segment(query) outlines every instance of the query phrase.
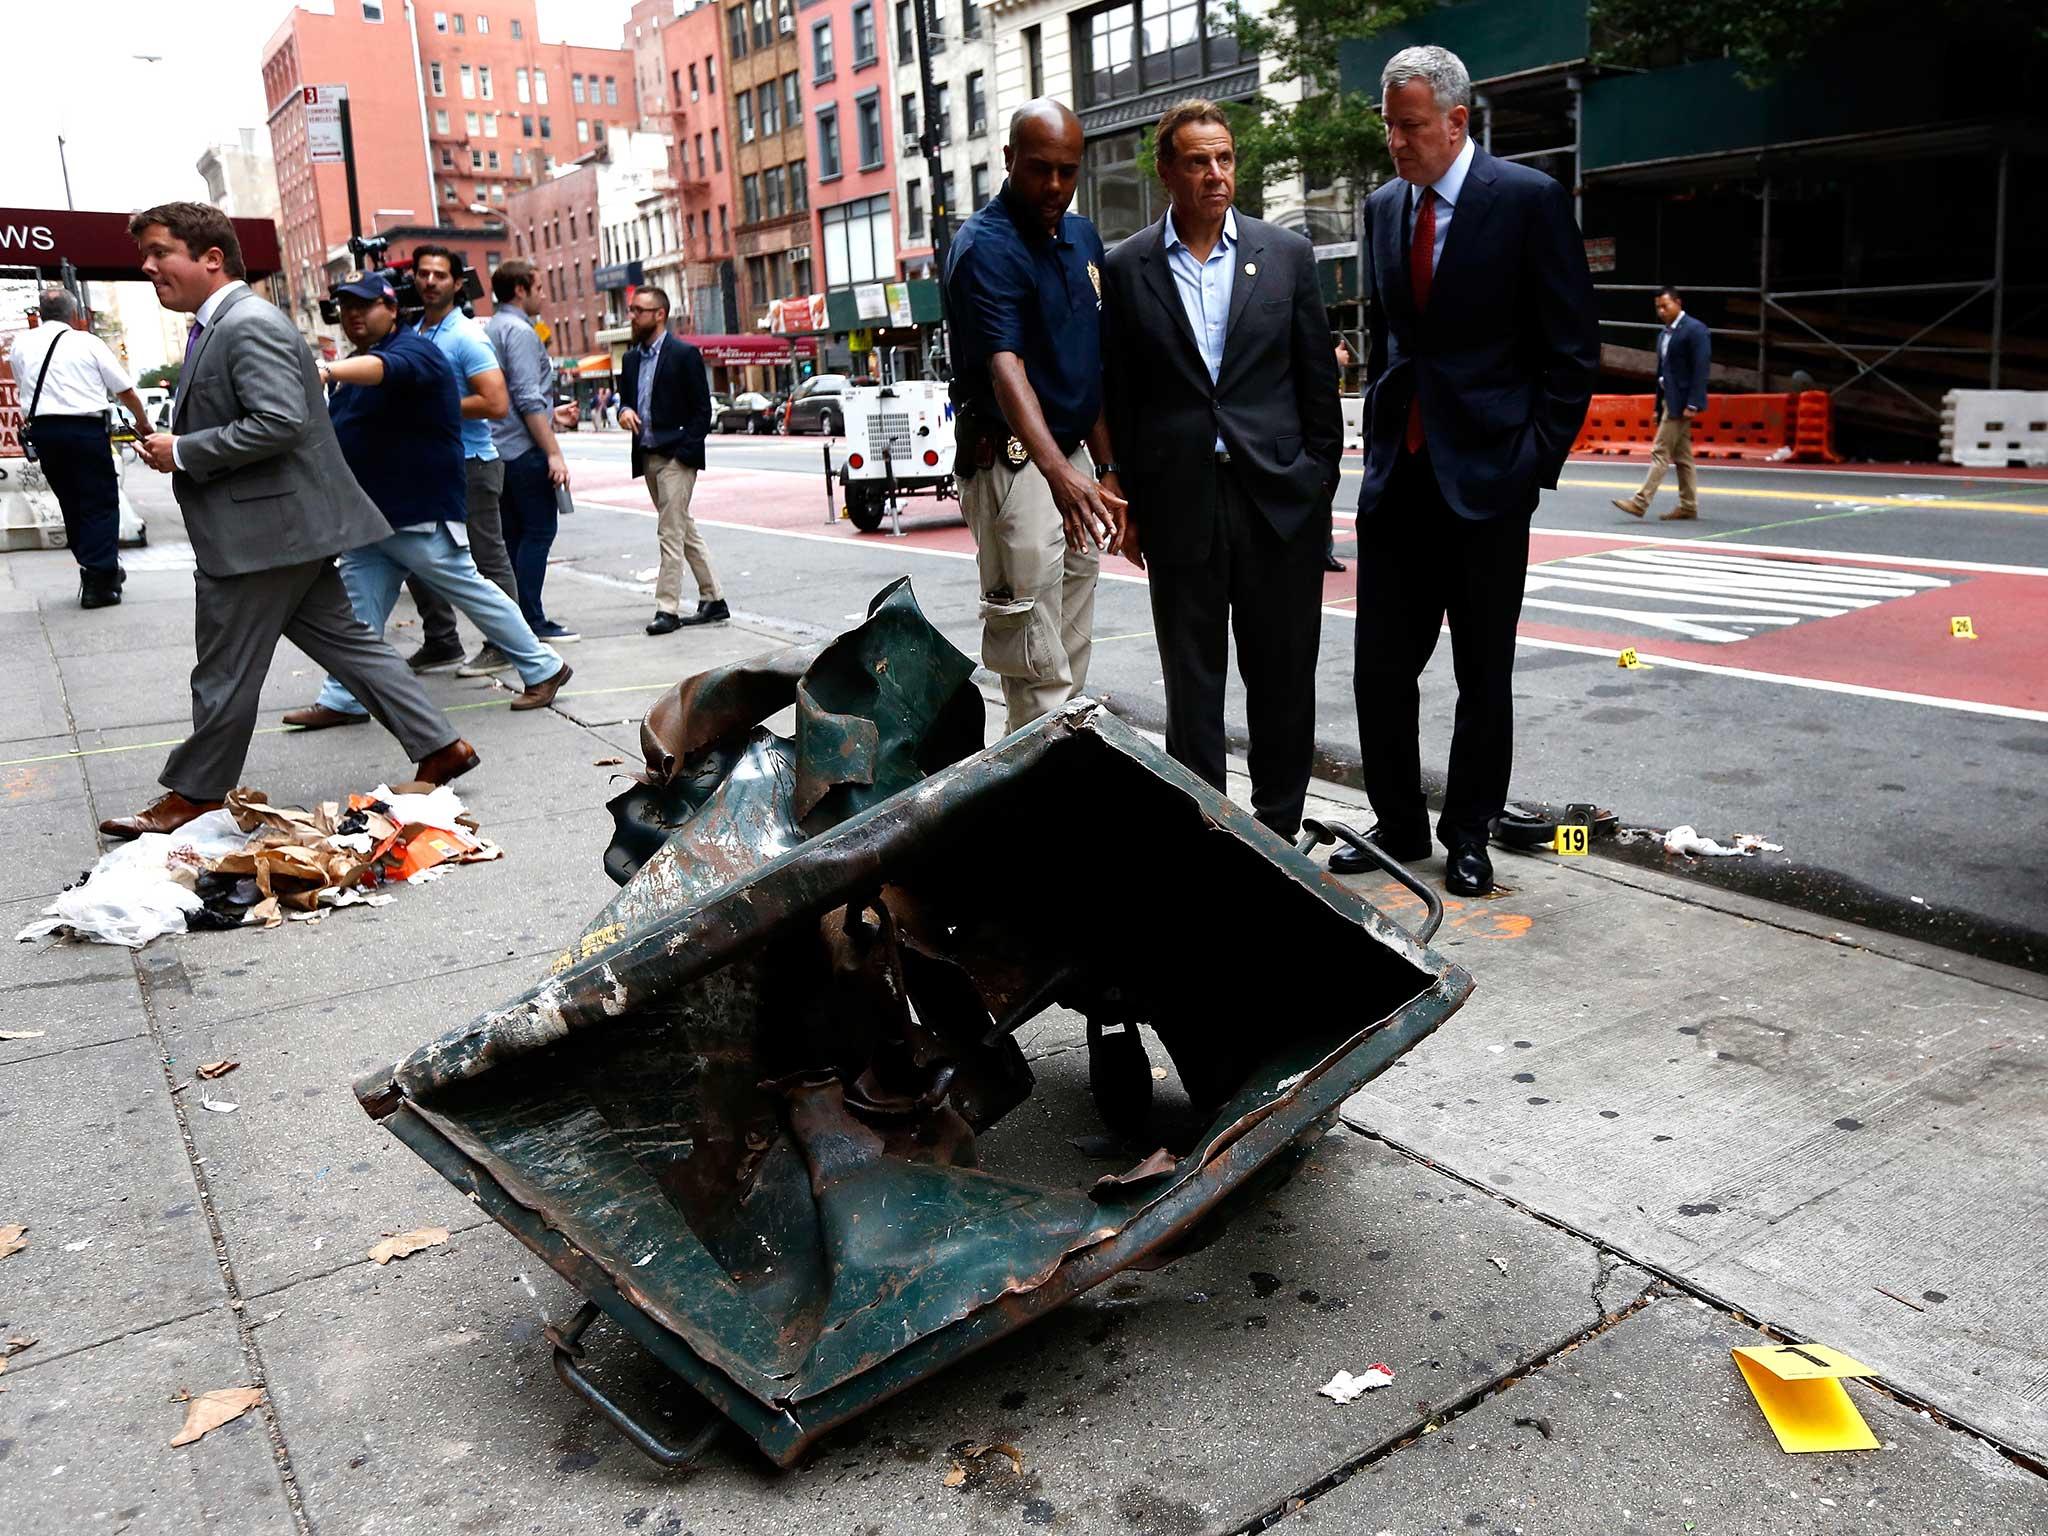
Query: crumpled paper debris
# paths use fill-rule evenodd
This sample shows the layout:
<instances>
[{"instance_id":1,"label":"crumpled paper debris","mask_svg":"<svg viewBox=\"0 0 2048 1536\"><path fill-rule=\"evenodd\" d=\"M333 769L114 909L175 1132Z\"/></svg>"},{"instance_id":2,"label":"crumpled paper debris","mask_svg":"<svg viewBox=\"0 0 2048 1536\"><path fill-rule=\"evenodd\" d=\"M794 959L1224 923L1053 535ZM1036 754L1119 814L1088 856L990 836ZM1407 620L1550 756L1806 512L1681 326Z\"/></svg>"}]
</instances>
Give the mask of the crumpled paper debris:
<instances>
[{"instance_id":1,"label":"crumpled paper debris","mask_svg":"<svg viewBox=\"0 0 2048 1536\"><path fill-rule=\"evenodd\" d=\"M1374 1363L1356 1375L1344 1370L1337 1371L1330 1381L1317 1389L1319 1393L1340 1404L1349 1404L1366 1393L1392 1384L1394 1377L1390 1367L1382 1363Z\"/></svg>"},{"instance_id":2,"label":"crumpled paper debris","mask_svg":"<svg viewBox=\"0 0 2048 1536\"><path fill-rule=\"evenodd\" d=\"M181 1447L195 1442L213 1430L240 1417L265 1399L261 1388L245 1387L212 1390L196 1396L173 1398L187 1404L187 1416L178 1434L169 1444L173 1447Z\"/></svg>"},{"instance_id":3,"label":"crumpled paper debris","mask_svg":"<svg viewBox=\"0 0 2048 1536\"><path fill-rule=\"evenodd\" d=\"M1768 841L1758 834L1749 833L1737 834L1731 847L1699 834L1690 824L1670 829L1664 836L1664 849L1667 854L1724 857L1745 857L1760 852L1783 852L1782 845Z\"/></svg>"}]
</instances>

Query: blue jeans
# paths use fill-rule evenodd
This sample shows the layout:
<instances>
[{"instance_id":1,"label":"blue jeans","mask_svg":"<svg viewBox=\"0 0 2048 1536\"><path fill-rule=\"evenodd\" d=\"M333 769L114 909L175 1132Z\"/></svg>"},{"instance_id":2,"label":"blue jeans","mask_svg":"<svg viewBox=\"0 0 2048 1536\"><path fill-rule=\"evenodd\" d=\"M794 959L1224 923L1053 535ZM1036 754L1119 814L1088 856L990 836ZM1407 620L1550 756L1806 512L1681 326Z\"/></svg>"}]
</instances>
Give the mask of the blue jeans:
<instances>
[{"instance_id":1,"label":"blue jeans","mask_svg":"<svg viewBox=\"0 0 2048 1536\"><path fill-rule=\"evenodd\" d=\"M502 532L517 586L519 607L528 625L537 629L548 622L542 600L548 555L557 534L558 518L554 488L549 478L546 455L537 447L504 462L504 481L500 504Z\"/></svg>"},{"instance_id":2,"label":"blue jeans","mask_svg":"<svg viewBox=\"0 0 2048 1536\"><path fill-rule=\"evenodd\" d=\"M479 573L468 550L456 542L446 524L439 522L403 527L384 540L342 553L339 571L357 618L381 636L406 576L415 575L469 617L489 641L512 660L523 682L529 686L553 676L563 664L558 652L537 639L511 599ZM330 674L322 688L317 703L351 715L368 713L343 684Z\"/></svg>"}]
</instances>

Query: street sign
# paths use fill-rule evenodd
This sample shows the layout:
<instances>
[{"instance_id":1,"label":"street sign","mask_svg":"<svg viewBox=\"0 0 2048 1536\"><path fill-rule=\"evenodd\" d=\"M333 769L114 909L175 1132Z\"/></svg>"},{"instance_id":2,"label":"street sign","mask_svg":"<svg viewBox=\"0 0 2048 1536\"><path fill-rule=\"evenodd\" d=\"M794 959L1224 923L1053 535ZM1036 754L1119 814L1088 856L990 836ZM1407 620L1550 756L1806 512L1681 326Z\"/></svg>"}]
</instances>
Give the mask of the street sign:
<instances>
[{"instance_id":1,"label":"street sign","mask_svg":"<svg viewBox=\"0 0 2048 1536\"><path fill-rule=\"evenodd\" d=\"M309 85L302 88L306 144L310 162L314 164L345 164L345 156L341 120L341 105L347 94L347 87L339 85Z\"/></svg>"},{"instance_id":2,"label":"street sign","mask_svg":"<svg viewBox=\"0 0 2048 1536\"><path fill-rule=\"evenodd\" d=\"M1583 240L1589 271L1596 273L1612 273L1616 267L1616 243L1614 237L1593 237Z\"/></svg>"}]
</instances>

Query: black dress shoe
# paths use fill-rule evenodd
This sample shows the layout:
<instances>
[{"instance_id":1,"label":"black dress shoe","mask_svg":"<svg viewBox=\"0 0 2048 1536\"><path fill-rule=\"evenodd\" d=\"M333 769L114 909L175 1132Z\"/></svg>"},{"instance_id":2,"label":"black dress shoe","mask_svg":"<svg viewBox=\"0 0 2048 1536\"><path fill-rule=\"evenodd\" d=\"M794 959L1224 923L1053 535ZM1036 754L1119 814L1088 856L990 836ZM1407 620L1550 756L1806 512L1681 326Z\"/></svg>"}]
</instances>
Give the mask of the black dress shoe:
<instances>
[{"instance_id":1,"label":"black dress shoe","mask_svg":"<svg viewBox=\"0 0 2048 1536\"><path fill-rule=\"evenodd\" d=\"M1395 860L1405 864L1418 862L1429 857L1434 849L1427 832L1406 840L1384 835L1381 824L1376 824L1363 835ZM1379 866L1348 844L1343 844L1332 853L1328 862L1329 870L1341 874L1356 874L1377 871Z\"/></svg>"},{"instance_id":2,"label":"black dress shoe","mask_svg":"<svg viewBox=\"0 0 2048 1536\"><path fill-rule=\"evenodd\" d=\"M682 627L683 621L678 614L659 609L653 619L644 629L647 634L657 636L671 633Z\"/></svg>"},{"instance_id":3,"label":"black dress shoe","mask_svg":"<svg viewBox=\"0 0 2048 1536\"><path fill-rule=\"evenodd\" d=\"M730 615L728 605L722 598L701 602L694 613L680 618L679 622L684 625L698 625L729 620Z\"/></svg>"},{"instance_id":4,"label":"black dress shoe","mask_svg":"<svg viewBox=\"0 0 2048 1536\"><path fill-rule=\"evenodd\" d=\"M1450 849L1447 858L1445 888L1449 893L1459 896L1485 896L1494 889L1493 869L1485 845L1481 843L1462 843Z\"/></svg>"},{"instance_id":5,"label":"black dress shoe","mask_svg":"<svg viewBox=\"0 0 2048 1536\"><path fill-rule=\"evenodd\" d=\"M1325 557L1324 568L1327 573L1344 573L1347 569L1347 564L1332 554Z\"/></svg>"}]
</instances>

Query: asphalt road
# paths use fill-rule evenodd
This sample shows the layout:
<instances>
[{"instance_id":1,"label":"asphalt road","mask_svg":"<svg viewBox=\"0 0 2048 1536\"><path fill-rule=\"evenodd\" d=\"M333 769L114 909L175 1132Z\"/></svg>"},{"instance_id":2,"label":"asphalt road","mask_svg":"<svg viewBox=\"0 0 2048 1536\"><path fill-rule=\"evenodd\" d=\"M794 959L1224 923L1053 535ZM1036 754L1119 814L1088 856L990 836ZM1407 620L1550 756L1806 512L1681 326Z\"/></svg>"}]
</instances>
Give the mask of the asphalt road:
<instances>
[{"instance_id":1,"label":"asphalt road","mask_svg":"<svg viewBox=\"0 0 2048 1536\"><path fill-rule=\"evenodd\" d=\"M1759 832L1786 850L1757 860L1698 860L1692 872L1815 909L2012 961L2048 966L2048 884L2039 871L2048 825L2041 781L2048 736L2048 484L2040 480L1739 468L1704 469L1699 521L1635 523L1609 504L1639 483L1639 465L1575 460L1537 514L1518 663L1516 797L1539 802L1597 801L1632 826L1692 825L1711 838ZM979 650L972 546L954 503L912 502L903 538L862 534L829 517L821 438L714 438L695 501L734 610L803 631L836 632L895 575L911 574L924 609L971 655ZM623 436L585 432L568 439L580 512L559 537L549 610L573 622L578 580L651 591L655 551L649 498L629 473ZM1156 729L1163 721L1163 693L1144 576L1121 560L1105 564L1089 689L1131 719ZM1353 576L1329 578L1318 683L1321 772L1355 775L1359 725L1351 699ZM1424 677L1424 764L1444 762L1455 698L1446 643ZM1359 472L1354 454L1338 502L1338 554L1355 562L1350 509ZM1242 691L1232 685L1228 727L1242 741ZM1969 616L1977 640L1951 638L1955 617ZM1633 671L1616 665L1625 646L1649 665ZM1665 863L1661 850L1643 844L1627 855Z\"/></svg>"}]
</instances>

